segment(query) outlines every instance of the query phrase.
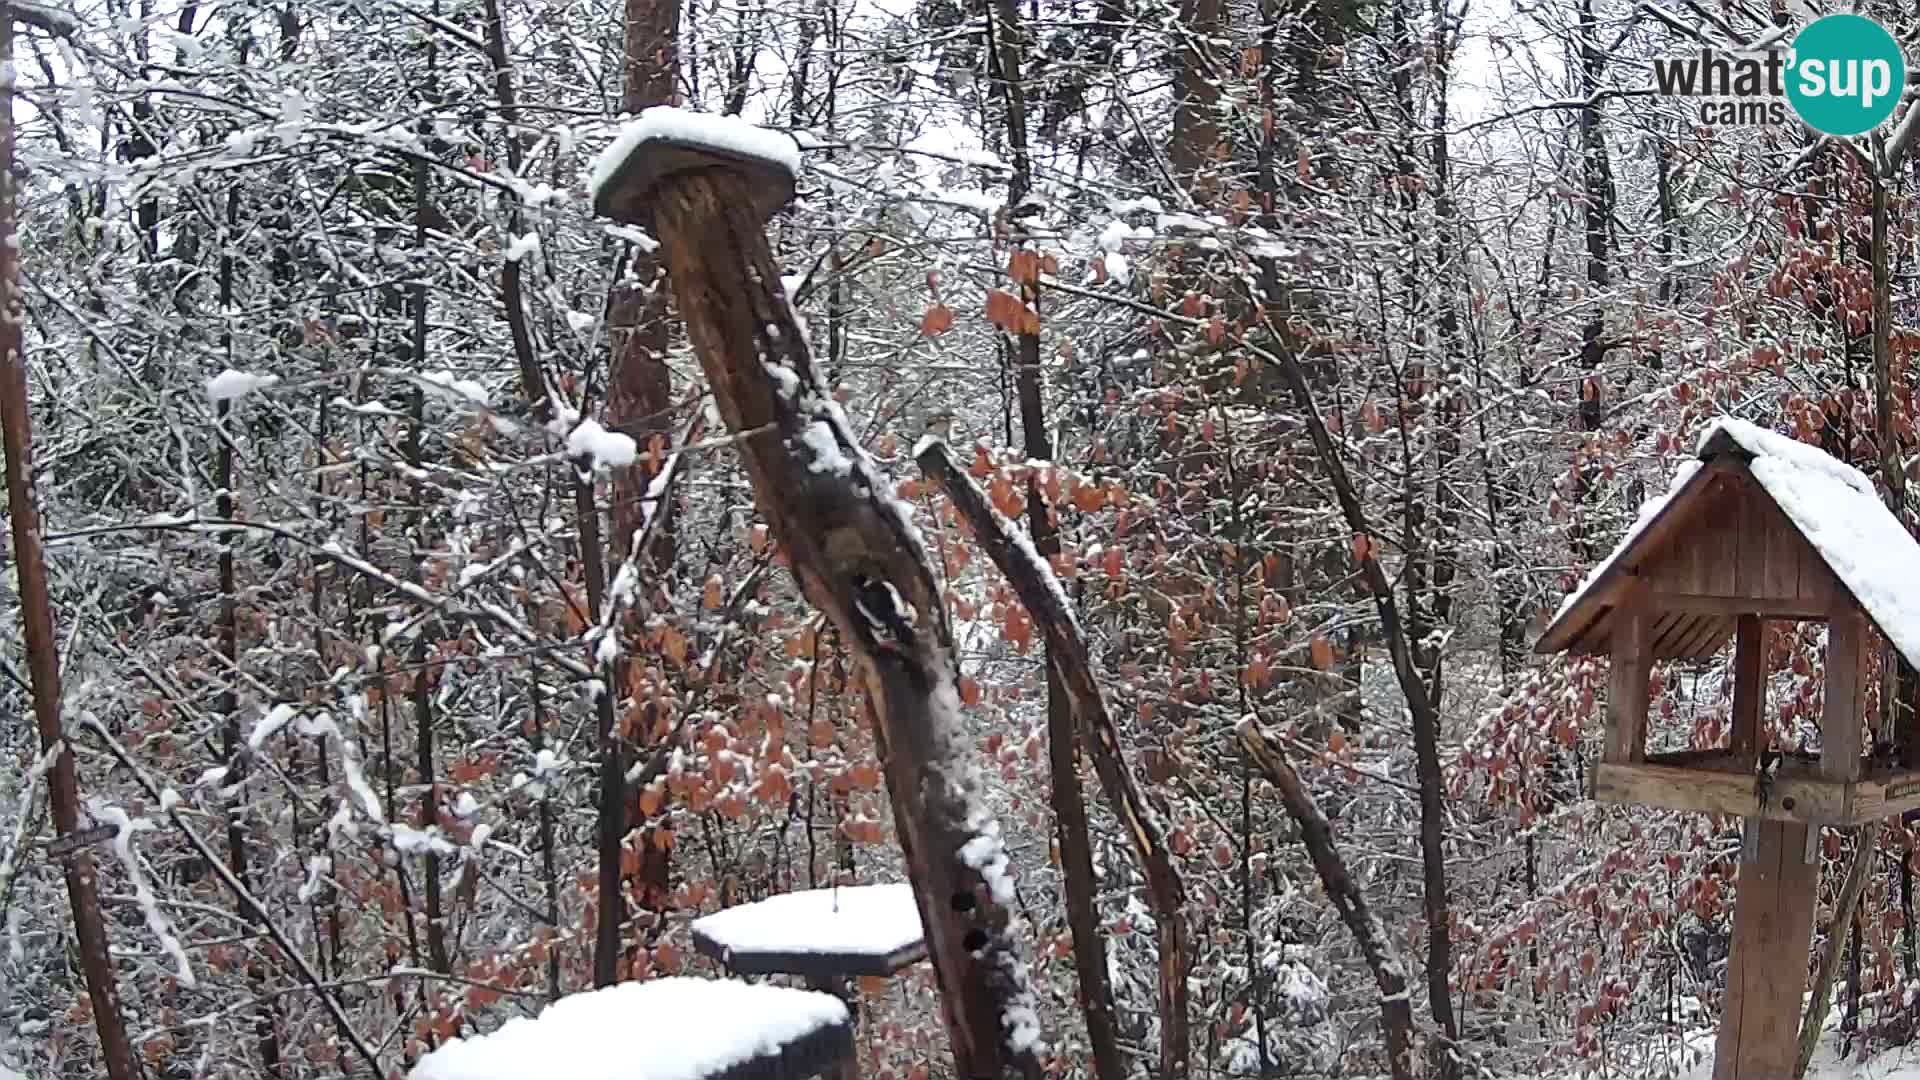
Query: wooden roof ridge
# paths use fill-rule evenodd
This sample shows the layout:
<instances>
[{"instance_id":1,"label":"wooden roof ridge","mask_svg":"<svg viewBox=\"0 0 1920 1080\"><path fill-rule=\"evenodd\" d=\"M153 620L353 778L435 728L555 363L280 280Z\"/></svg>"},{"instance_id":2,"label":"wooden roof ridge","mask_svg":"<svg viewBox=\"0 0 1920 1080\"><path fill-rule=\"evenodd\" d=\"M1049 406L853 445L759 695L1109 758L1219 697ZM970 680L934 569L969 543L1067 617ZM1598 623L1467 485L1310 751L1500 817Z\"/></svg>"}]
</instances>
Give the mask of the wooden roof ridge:
<instances>
[{"instance_id":1,"label":"wooden roof ridge","mask_svg":"<svg viewBox=\"0 0 1920 1080\"><path fill-rule=\"evenodd\" d=\"M1563 652L1576 647L1644 580L1637 576L1706 505L1706 496L1716 478L1732 474L1750 479L1792 533L1800 538L1833 576L1842 599L1854 607L1913 664L1920 668L1920 619L1910 619L1892 596L1915 593L1920 583L1920 546L1879 498L1866 477L1810 444L1794 442L1790 452L1768 454L1769 444L1782 451L1786 437L1731 418L1721 418L1705 433L1694 456L1681 464L1667 493L1650 501L1616 547L1565 600L1534 648L1537 653ZM1847 517L1864 520L1854 522L1856 536L1871 536L1877 547L1901 542L1910 550L1911 580L1877 580L1876 570L1897 563L1890 558L1836 558L1834 537L1824 544L1808 532L1821 530L1801 498L1776 486L1812 485L1844 498ZM1778 459L1789 472L1753 468L1763 458ZM1920 612L1920 594L1912 602Z\"/></svg>"}]
</instances>

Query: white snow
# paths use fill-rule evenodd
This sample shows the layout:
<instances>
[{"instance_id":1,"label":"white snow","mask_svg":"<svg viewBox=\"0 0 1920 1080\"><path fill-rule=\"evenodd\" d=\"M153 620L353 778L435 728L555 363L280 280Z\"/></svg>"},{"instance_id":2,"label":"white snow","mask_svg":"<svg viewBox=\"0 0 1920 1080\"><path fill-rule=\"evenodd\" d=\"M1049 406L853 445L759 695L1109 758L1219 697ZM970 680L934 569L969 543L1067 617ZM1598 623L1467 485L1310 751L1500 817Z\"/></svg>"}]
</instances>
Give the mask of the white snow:
<instances>
[{"instance_id":1,"label":"white snow","mask_svg":"<svg viewBox=\"0 0 1920 1080\"><path fill-rule=\"evenodd\" d=\"M421 1059L409 1075L410 1080L526 1080L533 1077L564 1077L568 1080L696 1080L780 1049L817 1031L849 1022L846 1005L830 994L740 982L671 977L622 984L563 997L535 1018L513 1018L488 1035L452 1040Z\"/></svg>"},{"instance_id":2,"label":"white snow","mask_svg":"<svg viewBox=\"0 0 1920 1080\"><path fill-rule=\"evenodd\" d=\"M432 854L442 856L452 856L458 849L441 832L438 827L431 827L424 831L402 823L394 823L391 827L391 844L398 851L409 855Z\"/></svg>"},{"instance_id":3,"label":"white snow","mask_svg":"<svg viewBox=\"0 0 1920 1080\"><path fill-rule=\"evenodd\" d=\"M225 369L219 374L207 380L205 389L209 401L219 402L236 400L256 391L267 389L279 382L279 376L268 374L257 374L229 369Z\"/></svg>"},{"instance_id":4,"label":"white snow","mask_svg":"<svg viewBox=\"0 0 1920 1080\"><path fill-rule=\"evenodd\" d=\"M669 139L693 143L736 156L759 159L797 176L800 168L799 146L793 136L754 125L737 117L697 113L666 105L644 110L638 118L626 124L613 143L596 157L590 172L589 192L597 201L601 188L609 181L622 163L644 142L650 139Z\"/></svg>"},{"instance_id":5,"label":"white snow","mask_svg":"<svg viewBox=\"0 0 1920 1080\"><path fill-rule=\"evenodd\" d=\"M538 232L530 232L514 238L507 247L504 258L508 262L518 262L529 255L537 253L540 249L541 240Z\"/></svg>"},{"instance_id":6,"label":"white snow","mask_svg":"<svg viewBox=\"0 0 1920 1080\"><path fill-rule=\"evenodd\" d=\"M1721 418L1702 435L1701 448L1717 431L1724 431L1755 458L1749 466L1756 479L1823 558L1869 616L1908 661L1920 667L1920 546L1886 507L1867 476L1814 447L1734 418Z\"/></svg>"},{"instance_id":7,"label":"white snow","mask_svg":"<svg viewBox=\"0 0 1920 1080\"><path fill-rule=\"evenodd\" d=\"M693 921L692 930L725 949L736 952L889 956L923 940L924 932L912 888L907 884L872 884L792 892L729 908Z\"/></svg>"},{"instance_id":8,"label":"white snow","mask_svg":"<svg viewBox=\"0 0 1920 1080\"><path fill-rule=\"evenodd\" d=\"M103 823L113 826L118 830L112 840L113 851L125 870L149 930L154 934L162 949L175 962L175 976L184 987L196 987L197 982L185 951L165 915L160 911L157 899L149 884L132 845L132 837L135 832L154 828L152 822L145 818L131 818L123 808L95 802L90 808L94 816Z\"/></svg>"},{"instance_id":9,"label":"white snow","mask_svg":"<svg viewBox=\"0 0 1920 1080\"><path fill-rule=\"evenodd\" d=\"M489 400L489 394L485 387L477 381L455 377L451 371L443 370L421 374L417 377L429 387L439 391L444 391L446 396L472 403L485 405Z\"/></svg>"},{"instance_id":10,"label":"white snow","mask_svg":"<svg viewBox=\"0 0 1920 1080\"><path fill-rule=\"evenodd\" d=\"M596 468L626 467L632 465L637 456L637 445L631 437L621 433L609 431L595 420L583 419L572 430L567 439L568 450L572 455L591 457Z\"/></svg>"},{"instance_id":11,"label":"white snow","mask_svg":"<svg viewBox=\"0 0 1920 1080\"><path fill-rule=\"evenodd\" d=\"M273 706L266 715L257 722L248 736L249 748L256 751L269 739L283 729L296 714L295 708L289 704L281 703Z\"/></svg>"}]
</instances>

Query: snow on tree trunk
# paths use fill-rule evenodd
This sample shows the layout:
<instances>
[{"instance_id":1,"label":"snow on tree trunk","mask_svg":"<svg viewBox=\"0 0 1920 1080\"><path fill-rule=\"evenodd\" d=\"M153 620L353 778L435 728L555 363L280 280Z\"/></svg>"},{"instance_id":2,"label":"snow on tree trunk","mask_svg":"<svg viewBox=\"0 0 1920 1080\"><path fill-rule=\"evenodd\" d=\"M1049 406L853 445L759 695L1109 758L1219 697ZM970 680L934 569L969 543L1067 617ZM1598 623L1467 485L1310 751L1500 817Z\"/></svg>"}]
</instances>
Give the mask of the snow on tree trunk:
<instances>
[{"instance_id":1,"label":"snow on tree trunk","mask_svg":"<svg viewBox=\"0 0 1920 1080\"><path fill-rule=\"evenodd\" d=\"M909 877L915 888L958 1069L965 1076L1038 1075L1039 1025L1012 903L1014 896L1007 858L961 723L954 644L936 577L908 506L893 498L815 370L807 342L779 281L748 179L735 171L709 168L668 177L651 194L654 223L688 333L722 415L737 441L757 502L805 595L829 617L863 663L879 749Z\"/></svg>"}]
</instances>

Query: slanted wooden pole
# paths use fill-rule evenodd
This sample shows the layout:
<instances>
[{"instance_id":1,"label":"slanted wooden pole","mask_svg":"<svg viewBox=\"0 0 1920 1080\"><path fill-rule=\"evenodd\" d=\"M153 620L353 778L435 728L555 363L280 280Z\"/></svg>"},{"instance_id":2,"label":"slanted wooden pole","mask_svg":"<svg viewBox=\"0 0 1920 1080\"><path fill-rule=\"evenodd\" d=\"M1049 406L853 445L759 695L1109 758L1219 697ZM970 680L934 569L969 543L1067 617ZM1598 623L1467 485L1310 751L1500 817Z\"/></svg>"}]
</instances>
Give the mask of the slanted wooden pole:
<instances>
[{"instance_id":1,"label":"slanted wooden pole","mask_svg":"<svg viewBox=\"0 0 1920 1080\"><path fill-rule=\"evenodd\" d=\"M0 442L4 447L4 484L12 535L33 710L42 750L55 755L47 777L50 810L57 835L65 837L79 830L80 801L74 756L64 740L59 659L31 461L32 442L21 300L15 164L13 81L10 76L0 88ZM114 1080L131 1080L139 1074L117 1000L116 977L91 853L83 846L62 862L81 968L105 1073ZM0 62L12 73L14 18L34 15L37 6L24 13L0 2Z\"/></svg>"},{"instance_id":2,"label":"slanted wooden pole","mask_svg":"<svg viewBox=\"0 0 1920 1080\"><path fill-rule=\"evenodd\" d=\"M642 140L596 199L602 213L650 224L665 257L678 306L719 411L733 433L760 510L805 595L830 618L864 670L874 729L909 880L913 884L960 1077L1037 1077L1039 1024L1011 914L1012 884L997 825L986 805L960 717L954 641L935 571L907 512L868 458L816 369L803 331L788 303L762 227L766 214L792 196L793 180L778 164L676 137Z\"/></svg>"}]
</instances>

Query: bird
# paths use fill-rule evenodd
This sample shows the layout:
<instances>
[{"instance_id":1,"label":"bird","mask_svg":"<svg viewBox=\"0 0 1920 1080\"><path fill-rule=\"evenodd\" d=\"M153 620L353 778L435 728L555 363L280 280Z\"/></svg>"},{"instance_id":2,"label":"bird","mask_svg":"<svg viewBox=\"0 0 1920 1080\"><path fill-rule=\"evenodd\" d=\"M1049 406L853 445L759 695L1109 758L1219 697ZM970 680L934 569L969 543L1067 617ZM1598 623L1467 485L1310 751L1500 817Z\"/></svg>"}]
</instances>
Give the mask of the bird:
<instances>
[{"instance_id":1,"label":"bird","mask_svg":"<svg viewBox=\"0 0 1920 1080\"><path fill-rule=\"evenodd\" d=\"M1769 750L1763 752L1756 766L1755 793L1759 810L1763 815L1770 806L1774 787L1778 772L1783 756L1779 751Z\"/></svg>"},{"instance_id":2,"label":"bird","mask_svg":"<svg viewBox=\"0 0 1920 1080\"><path fill-rule=\"evenodd\" d=\"M875 647L881 651L904 652L911 646L918 613L891 583L860 573L852 577L852 606L862 620Z\"/></svg>"}]
</instances>

